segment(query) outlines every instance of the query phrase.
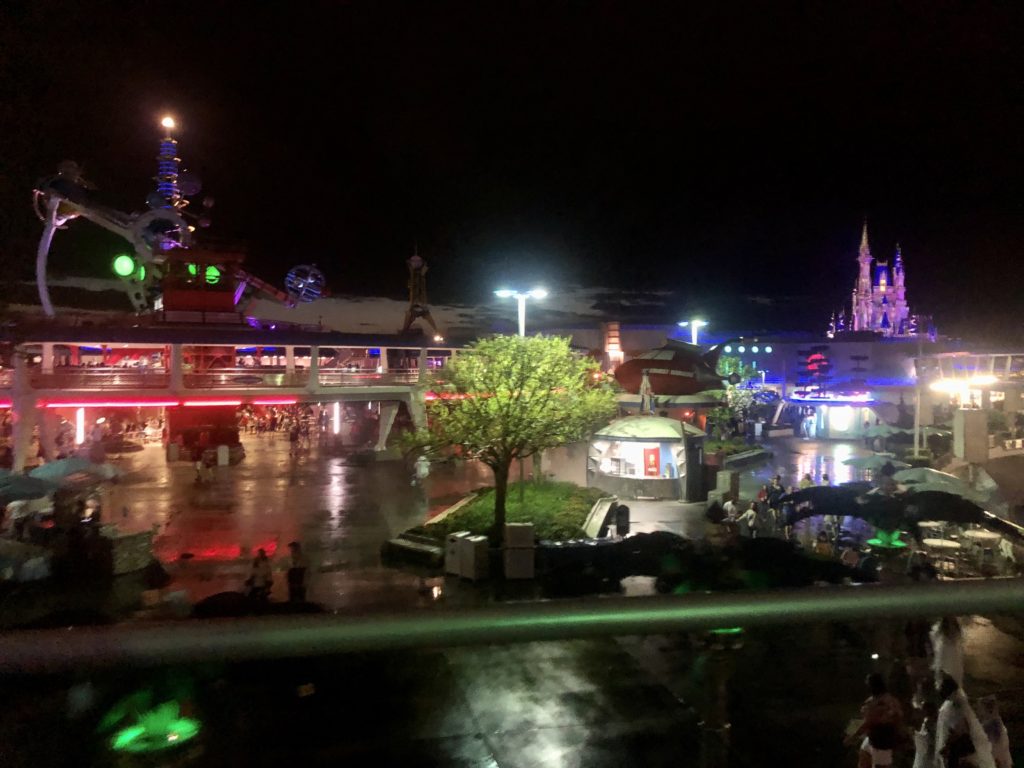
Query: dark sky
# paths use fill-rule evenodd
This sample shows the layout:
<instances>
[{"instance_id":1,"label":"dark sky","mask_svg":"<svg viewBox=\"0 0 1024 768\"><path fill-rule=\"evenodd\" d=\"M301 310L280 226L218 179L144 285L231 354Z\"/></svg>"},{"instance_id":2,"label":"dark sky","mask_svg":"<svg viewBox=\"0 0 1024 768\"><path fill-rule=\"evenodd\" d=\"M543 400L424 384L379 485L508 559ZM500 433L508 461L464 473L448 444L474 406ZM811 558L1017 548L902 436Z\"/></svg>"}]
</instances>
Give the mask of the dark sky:
<instances>
[{"instance_id":1,"label":"dark sky","mask_svg":"<svg viewBox=\"0 0 1024 768\"><path fill-rule=\"evenodd\" d=\"M955 330L1017 330L1024 280L1022 194L1024 175L1024 6L1018 3L790 3L582 2L150 2L43 2L7 2L0 11L0 222L7 273L29 264L38 227L28 206L32 182L67 157L82 162L103 196L124 209L141 208L152 181L159 115L169 110L182 122L180 154L217 200L210 233L245 241L253 270L278 283L290 265L314 261L325 270L333 291L401 296L405 261L415 241L431 264L431 290L437 300L483 301L493 286L520 277L556 288L576 283L677 291L680 313L710 312L721 327L767 305L767 325L823 324L852 288L861 220L868 215L876 256L889 257L897 240L903 244L911 306ZM120 246L87 224L74 224L55 247L53 271L109 274L109 258Z\"/></svg>"}]
</instances>

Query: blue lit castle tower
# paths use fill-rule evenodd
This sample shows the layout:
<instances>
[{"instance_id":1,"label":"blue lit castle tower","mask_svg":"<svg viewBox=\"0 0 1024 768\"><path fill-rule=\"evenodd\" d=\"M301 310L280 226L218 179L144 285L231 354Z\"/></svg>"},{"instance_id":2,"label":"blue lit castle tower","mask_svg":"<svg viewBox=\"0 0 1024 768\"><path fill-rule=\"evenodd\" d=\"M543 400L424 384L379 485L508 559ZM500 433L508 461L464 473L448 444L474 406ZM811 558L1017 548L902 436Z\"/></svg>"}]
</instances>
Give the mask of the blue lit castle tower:
<instances>
[{"instance_id":1,"label":"blue lit castle tower","mask_svg":"<svg viewBox=\"0 0 1024 768\"><path fill-rule=\"evenodd\" d=\"M891 272L888 262L874 260L869 247L867 224L865 220L858 256L859 274L852 296L851 317L847 328L845 317L841 315L838 326L834 322L833 330L871 331L889 337L915 336L918 331L918 318L910 313L906 298L905 274L901 251L897 244ZM872 265L874 261L874 279L872 279Z\"/></svg>"}]
</instances>

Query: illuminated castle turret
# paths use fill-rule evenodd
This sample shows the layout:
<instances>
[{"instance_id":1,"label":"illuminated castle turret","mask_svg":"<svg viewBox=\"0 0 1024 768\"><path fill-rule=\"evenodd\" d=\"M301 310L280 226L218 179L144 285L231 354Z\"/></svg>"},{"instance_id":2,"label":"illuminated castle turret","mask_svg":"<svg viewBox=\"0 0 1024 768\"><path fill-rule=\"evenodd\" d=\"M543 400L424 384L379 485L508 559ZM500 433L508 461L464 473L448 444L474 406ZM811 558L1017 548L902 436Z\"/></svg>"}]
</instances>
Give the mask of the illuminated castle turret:
<instances>
[{"instance_id":1,"label":"illuminated castle turret","mask_svg":"<svg viewBox=\"0 0 1024 768\"><path fill-rule=\"evenodd\" d=\"M918 318L910 314L906 296L904 265L900 248L897 244L891 272L888 262L874 260L869 247L867 224L865 220L858 256L859 272L857 281L853 291L849 327L846 327L845 316L841 314L838 326L834 323L832 330L872 331L888 336L910 336L918 334ZM872 279L872 265L874 261L874 279Z\"/></svg>"}]
</instances>

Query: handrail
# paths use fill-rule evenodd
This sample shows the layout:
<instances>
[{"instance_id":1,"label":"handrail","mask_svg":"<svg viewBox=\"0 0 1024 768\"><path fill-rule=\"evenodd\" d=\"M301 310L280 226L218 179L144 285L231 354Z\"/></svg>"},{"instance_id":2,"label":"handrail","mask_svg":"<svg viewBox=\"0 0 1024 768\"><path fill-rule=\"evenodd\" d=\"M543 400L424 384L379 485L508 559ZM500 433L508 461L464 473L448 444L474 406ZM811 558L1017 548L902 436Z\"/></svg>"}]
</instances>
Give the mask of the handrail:
<instances>
[{"instance_id":1,"label":"handrail","mask_svg":"<svg viewBox=\"0 0 1024 768\"><path fill-rule=\"evenodd\" d=\"M142 665L305 656L354 652L425 648L709 630L713 628L876 618L1021 611L1024 579L1014 578L898 586L864 585L764 592L713 593L639 598L601 598L508 604L473 610L438 609L358 616L328 614L130 624L114 627L82 627L70 629L10 631L0 635L0 673L30 673L111 665Z\"/></svg>"},{"instance_id":2,"label":"handrail","mask_svg":"<svg viewBox=\"0 0 1024 768\"><path fill-rule=\"evenodd\" d=\"M98 389L121 388L163 388L169 385L170 375L165 369L123 368L69 368L46 372L32 372L29 377L31 386L36 389Z\"/></svg>"},{"instance_id":3,"label":"handrail","mask_svg":"<svg viewBox=\"0 0 1024 768\"><path fill-rule=\"evenodd\" d=\"M419 380L419 370L394 371L390 372L326 370L320 370L318 382L322 386L371 386L391 384L416 384Z\"/></svg>"},{"instance_id":4,"label":"handrail","mask_svg":"<svg viewBox=\"0 0 1024 768\"><path fill-rule=\"evenodd\" d=\"M289 372L284 368L270 369L254 367L250 368L221 368L198 372L188 372L183 374L183 383L186 388L204 389L209 388L242 388L250 386L269 386L274 387L305 386L309 379L309 369L299 369Z\"/></svg>"}]
</instances>

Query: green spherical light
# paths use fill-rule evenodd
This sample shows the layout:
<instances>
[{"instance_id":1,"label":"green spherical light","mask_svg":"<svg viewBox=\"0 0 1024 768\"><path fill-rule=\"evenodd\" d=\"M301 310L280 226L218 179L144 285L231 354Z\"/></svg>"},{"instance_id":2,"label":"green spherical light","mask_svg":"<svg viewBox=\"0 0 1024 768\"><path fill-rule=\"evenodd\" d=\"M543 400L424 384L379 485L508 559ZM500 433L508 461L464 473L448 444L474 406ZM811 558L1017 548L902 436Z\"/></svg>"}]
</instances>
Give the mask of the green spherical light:
<instances>
[{"instance_id":1,"label":"green spherical light","mask_svg":"<svg viewBox=\"0 0 1024 768\"><path fill-rule=\"evenodd\" d=\"M193 276L197 275L197 266L193 263L189 263L187 266L188 273Z\"/></svg>"},{"instance_id":2,"label":"green spherical light","mask_svg":"<svg viewBox=\"0 0 1024 768\"><path fill-rule=\"evenodd\" d=\"M221 275L220 270L215 266L210 265L206 267L205 274L206 283L213 285L219 282Z\"/></svg>"},{"instance_id":3,"label":"green spherical light","mask_svg":"<svg viewBox=\"0 0 1024 768\"><path fill-rule=\"evenodd\" d=\"M115 257L113 261L113 271L120 277L128 277L133 274L136 268L135 260L130 255L122 254Z\"/></svg>"}]
</instances>

